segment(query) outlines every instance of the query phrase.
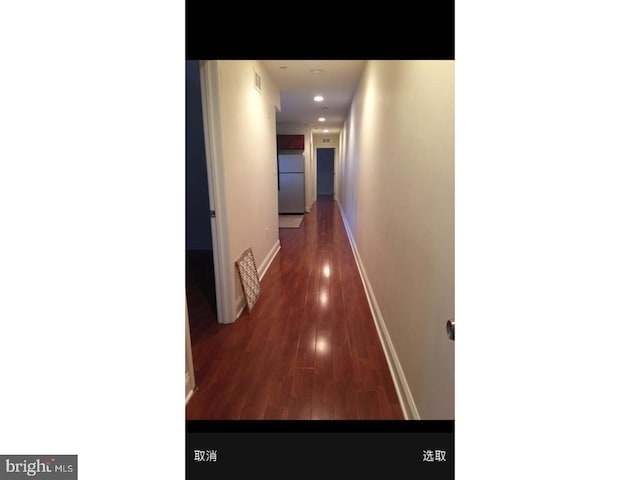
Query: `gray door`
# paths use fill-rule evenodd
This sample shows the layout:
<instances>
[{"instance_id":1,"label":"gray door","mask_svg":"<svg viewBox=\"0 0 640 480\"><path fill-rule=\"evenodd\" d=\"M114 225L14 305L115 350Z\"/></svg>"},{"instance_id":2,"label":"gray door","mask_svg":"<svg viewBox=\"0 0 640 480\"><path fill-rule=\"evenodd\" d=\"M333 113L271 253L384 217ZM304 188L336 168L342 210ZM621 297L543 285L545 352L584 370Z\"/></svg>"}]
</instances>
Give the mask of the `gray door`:
<instances>
[{"instance_id":1,"label":"gray door","mask_svg":"<svg viewBox=\"0 0 640 480\"><path fill-rule=\"evenodd\" d=\"M334 158L335 148L317 148L317 195L334 195Z\"/></svg>"}]
</instances>

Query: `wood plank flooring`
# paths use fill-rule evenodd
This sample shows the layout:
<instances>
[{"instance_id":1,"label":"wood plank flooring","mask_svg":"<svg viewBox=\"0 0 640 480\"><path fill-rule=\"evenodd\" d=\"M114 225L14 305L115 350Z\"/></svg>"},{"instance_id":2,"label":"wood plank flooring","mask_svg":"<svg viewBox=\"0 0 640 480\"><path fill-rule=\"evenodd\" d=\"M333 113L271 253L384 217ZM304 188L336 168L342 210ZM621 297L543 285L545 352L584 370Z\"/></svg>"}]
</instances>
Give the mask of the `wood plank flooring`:
<instances>
[{"instance_id":1,"label":"wood plank flooring","mask_svg":"<svg viewBox=\"0 0 640 480\"><path fill-rule=\"evenodd\" d=\"M216 323L214 308L200 295L190 295L189 312L197 390L186 407L186 420L315 420L403 420L402 412L337 205L331 200L318 199L298 229L279 229L281 249L261 282L262 290L254 310L249 314L245 310L234 324L224 325Z\"/></svg>"}]
</instances>

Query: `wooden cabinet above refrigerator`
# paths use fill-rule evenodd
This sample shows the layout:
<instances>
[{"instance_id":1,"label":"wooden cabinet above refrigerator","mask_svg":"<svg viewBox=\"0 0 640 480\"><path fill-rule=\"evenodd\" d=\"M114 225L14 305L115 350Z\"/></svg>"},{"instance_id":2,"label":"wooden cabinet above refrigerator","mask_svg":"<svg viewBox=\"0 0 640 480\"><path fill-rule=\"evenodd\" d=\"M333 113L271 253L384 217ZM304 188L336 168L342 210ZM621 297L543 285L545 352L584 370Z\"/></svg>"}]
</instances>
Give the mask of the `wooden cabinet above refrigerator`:
<instances>
[{"instance_id":1,"label":"wooden cabinet above refrigerator","mask_svg":"<svg viewBox=\"0 0 640 480\"><path fill-rule=\"evenodd\" d=\"M304 135L277 135L277 145L278 151L304 151Z\"/></svg>"}]
</instances>

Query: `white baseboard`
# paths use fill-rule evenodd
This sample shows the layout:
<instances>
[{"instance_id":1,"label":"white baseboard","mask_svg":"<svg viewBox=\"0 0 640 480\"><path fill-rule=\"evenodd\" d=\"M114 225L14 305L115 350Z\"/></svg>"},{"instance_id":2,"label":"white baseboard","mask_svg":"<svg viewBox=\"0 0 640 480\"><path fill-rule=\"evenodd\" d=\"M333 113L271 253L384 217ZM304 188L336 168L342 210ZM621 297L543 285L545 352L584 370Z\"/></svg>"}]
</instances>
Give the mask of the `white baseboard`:
<instances>
[{"instance_id":1,"label":"white baseboard","mask_svg":"<svg viewBox=\"0 0 640 480\"><path fill-rule=\"evenodd\" d=\"M195 386L191 379L191 378L188 372L185 375L185 388L186 392L185 405L188 404L189 401L193 395Z\"/></svg>"},{"instance_id":2,"label":"white baseboard","mask_svg":"<svg viewBox=\"0 0 640 480\"><path fill-rule=\"evenodd\" d=\"M275 243L266 257L258 268L258 273L261 281L266 272L270 266L281 247L279 238Z\"/></svg>"},{"instance_id":3,"label":"white baseboard","mask_svg":"<svg viewBox=\"0 0 640 480\"><path fill-rule=\"evenodd\" d=\"M370 282L368 278L354 239L341 204L337 198L336 200L343 222L365 290L369 305L390 371L405 419L410 420L420 420L420 416L414 401L408 384L389 334L381 312L377 302Z\"/></svg>"},{"instance_id":4,"label":"white baseboard","mask_svg":"<svg viewBox=\"0 0 640 480\"><path fill-rule=\"evenodd\" d=\"M259 278L261 281L271 265L281 247L279 238L275 243L261 264L257 267ZM236 314L235 319L239 318L243 311L246 305L246 301L242 295L237 297L235 303Z\"/></svg>"},{"instance_id":5,"label":"white baseboard","mask_svg":"<svg viewBox=\"0 0 640 480\"><path fill-rule=\"evenodd\" d=\"M236 298L235 305L236 312L235 319L236 320L239 318L243 311L246 305L246 302L243 296L240 296Z\"/></svg>"}]
</instances>

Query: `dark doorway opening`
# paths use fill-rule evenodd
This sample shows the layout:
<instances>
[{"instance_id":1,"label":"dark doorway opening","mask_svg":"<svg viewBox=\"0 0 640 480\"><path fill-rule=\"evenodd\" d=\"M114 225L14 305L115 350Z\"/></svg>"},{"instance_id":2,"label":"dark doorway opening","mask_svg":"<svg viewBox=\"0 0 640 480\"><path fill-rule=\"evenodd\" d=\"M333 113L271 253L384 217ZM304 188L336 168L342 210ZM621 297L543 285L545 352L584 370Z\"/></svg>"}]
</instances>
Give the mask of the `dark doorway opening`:
<instances>
[{"instance_id":1,"label":"dark doorway opening","mask_svg":"<svg viewBox=\"0 0 640 480\"><path fill-rule=\"evenodd\" d=\"M186 292L192 339L195 343L202 328L217 322L214 266L207 172L199 67L199 61L186 61L186 172L185 199L186 207L185 270Z\"/></svg>"}]
</instances>

